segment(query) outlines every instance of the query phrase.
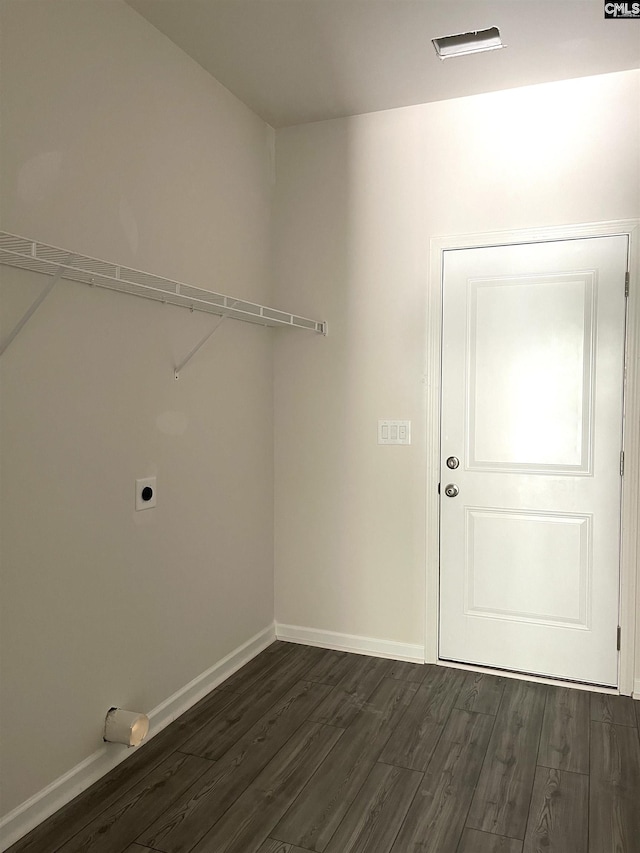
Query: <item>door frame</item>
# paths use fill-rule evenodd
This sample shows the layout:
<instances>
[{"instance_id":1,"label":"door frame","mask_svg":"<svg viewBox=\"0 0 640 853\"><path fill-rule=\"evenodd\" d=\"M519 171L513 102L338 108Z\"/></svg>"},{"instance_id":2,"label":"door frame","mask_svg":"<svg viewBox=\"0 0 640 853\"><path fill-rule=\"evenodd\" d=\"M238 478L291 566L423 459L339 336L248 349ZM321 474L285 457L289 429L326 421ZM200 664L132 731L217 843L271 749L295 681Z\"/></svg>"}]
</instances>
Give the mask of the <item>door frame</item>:
<instances>
[{"instance_id":1,"label":"door frame","mask_svg":"<svg viewBox=\"0 0 640 853\"><path fill-rule=\"evenodd\" d=\"M478 233L431 238L429 280L427 300L427 329L425 375L426 397L426 586L425 662L438 664L439 608L439 557L440 543L439 518L440 498L438 491L440 460L441 373L443 257L444 250L475 248L566 239L623 235L629 237L630 292L628 299L625 349L627 370L625 387L623 448L625 456L625 472L622 482L622 507L619 623L621 627L618 691L625 696L634 693L640 699L640 677L635 681L635 641L640 605L640 567L638 563L640 544L636 523L640 512L640 430L632 428L640 423L640 218L510 231Z\"/></svg>"}]
</instances>

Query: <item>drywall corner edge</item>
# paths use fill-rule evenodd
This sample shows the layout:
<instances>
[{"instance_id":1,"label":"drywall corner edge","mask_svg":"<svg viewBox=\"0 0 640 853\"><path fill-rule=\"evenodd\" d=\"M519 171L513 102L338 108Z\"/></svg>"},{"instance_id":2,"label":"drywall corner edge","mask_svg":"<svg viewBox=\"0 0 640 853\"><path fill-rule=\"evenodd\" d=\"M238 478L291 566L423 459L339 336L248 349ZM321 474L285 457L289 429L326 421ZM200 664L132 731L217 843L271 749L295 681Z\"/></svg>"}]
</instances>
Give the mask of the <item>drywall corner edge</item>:
<instances>
[{"instance_id":1,"label":"drywall corner edge","mask_svg":"<svg viewBox=\"0 0 640 853\"><path fill-rule=\"evenodd\" d=\"M105 745L29 799L0 819L0 852L5 850L105 775L135 751L112 744ZM149 712L150 730L147 740L153 737L272 643L276 639L275 626L273 622L173 694Z\"/></svg>"}]
</instances>

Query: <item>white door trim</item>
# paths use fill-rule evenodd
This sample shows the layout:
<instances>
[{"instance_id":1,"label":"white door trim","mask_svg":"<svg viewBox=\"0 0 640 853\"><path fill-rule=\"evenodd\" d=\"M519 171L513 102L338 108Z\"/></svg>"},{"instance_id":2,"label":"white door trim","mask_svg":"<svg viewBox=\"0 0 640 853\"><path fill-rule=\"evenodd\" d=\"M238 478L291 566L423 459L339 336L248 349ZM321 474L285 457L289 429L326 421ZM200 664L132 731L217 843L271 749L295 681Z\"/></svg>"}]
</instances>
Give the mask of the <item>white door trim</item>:
<instances>
[{"instance_id":1,"label":"white door trim","mask_svg":"<svg viewBox=\"0 0 640 853\"><path fill-rule=\"evenodd\" d=\"M441 364L443 252L448 249L460 249L585 237L628 235L630 242L629 264L631 285L628 303L626 352L627 358L624 447L625 457L625 475L623 479L622 508L621 602L620 623L622 630L619 676L619 692L631 696L634 685L637 614L640 609L640 569L638 561L640 543L638 538L637 521L640 511L640 349L640 219L634 219L502 232L479 233L432 238L430 242L430 268L427 307L427 337L425 370L426 388L426 431L427 473L426 496L426 596L425 661L438 664L439 574L439 496L437 491L440 460L440 372Z\"/></svg>"}]
</instances>

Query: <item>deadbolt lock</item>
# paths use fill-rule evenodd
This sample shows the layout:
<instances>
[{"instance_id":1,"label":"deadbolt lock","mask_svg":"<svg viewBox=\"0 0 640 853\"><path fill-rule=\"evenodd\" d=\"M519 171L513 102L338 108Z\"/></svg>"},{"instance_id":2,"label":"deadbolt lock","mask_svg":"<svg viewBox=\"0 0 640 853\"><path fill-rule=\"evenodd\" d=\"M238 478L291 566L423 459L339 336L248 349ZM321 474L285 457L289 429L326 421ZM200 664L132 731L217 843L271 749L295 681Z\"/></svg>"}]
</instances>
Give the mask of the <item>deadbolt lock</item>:
<instances>
[{"instance_id":1,"label":"deadbolt lock","mask_svg":"<svg viewBox=\"0 0 640 853\"><path fill-rule=\"evenodd\" d=\"M446 459L446 464L449 469L457 469L459 466L459 460L456 456L451 456Z\"/></svg>"}]
</instances>

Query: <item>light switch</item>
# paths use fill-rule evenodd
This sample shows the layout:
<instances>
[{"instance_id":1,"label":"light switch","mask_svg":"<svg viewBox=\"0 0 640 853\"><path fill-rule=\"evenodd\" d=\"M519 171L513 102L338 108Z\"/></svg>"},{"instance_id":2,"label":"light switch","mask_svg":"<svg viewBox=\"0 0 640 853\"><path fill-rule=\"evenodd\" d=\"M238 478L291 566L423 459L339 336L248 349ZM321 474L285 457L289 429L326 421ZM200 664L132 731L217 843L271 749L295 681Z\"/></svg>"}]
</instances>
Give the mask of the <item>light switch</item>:
<instances>
[{"instance_id":1,"label":"light switch","mask_svg":"<svg viewBox=\"0 0 640 853\"><path fill-rule=\"evenodd\" d=\"M397 444L407 445L411 444L411 421L407 420L378 420L378 445L390 444L399 445Z\"/></svg>"}]
</instances>

